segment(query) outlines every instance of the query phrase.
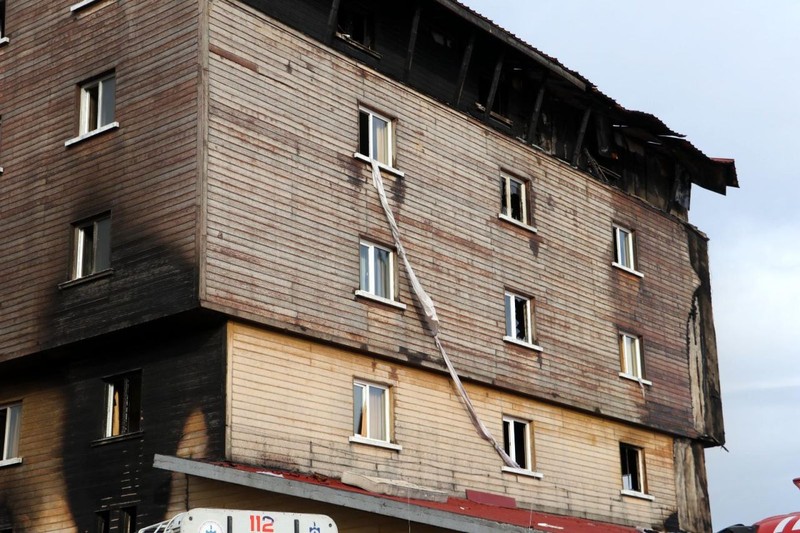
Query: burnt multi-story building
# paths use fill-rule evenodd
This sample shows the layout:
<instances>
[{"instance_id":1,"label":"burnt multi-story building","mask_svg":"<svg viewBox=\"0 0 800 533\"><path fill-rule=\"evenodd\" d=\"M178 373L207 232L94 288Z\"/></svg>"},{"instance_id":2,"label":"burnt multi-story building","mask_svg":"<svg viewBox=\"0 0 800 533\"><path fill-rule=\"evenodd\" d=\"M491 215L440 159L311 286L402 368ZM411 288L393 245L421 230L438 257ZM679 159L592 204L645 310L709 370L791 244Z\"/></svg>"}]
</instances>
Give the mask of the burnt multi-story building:
<instances>
[{"instance_id":1,"label":"burnt multi-story building","mask_svg":"<svg viewBox=\"0 0 800 533\"><path fill-rule=\"evenodd\" d=\"M454 0L379 3L351 0L104 0L60 1L0 0L0 532L128 532L191 507L218 507L318 512L330 515L343 531L582 531L630 531L636 526L668 531L710 530L703 448L724 442L705 235L687 220L692 184L723 194L737 182L733 161L711 159L652 115L624 109L582 77Z\"/></svg>"}]
</instances>

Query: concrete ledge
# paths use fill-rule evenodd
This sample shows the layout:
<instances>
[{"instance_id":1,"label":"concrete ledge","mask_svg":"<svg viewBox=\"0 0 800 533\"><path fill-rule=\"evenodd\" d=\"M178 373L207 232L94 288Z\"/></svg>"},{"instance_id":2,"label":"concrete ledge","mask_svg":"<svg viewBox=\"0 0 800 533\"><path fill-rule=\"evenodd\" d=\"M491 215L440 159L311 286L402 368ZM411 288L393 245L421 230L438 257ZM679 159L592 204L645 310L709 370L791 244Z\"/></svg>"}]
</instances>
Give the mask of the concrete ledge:
<instances>
[{"instance_id":1,"label":"concrete ledge","mask_svg":"<svg viewBox=\"0 0 800 533\"><path fill-rule=\"evenodd\" d=\"M423 487L401 480L396 480L367 476L351 472L344 472L341 477L341 481L346 484L355 486L371 492L398 497L403 497L421 500L437 502L447 502L448 496L445 492L433 489Z\"/></svg>"}]
</instances>

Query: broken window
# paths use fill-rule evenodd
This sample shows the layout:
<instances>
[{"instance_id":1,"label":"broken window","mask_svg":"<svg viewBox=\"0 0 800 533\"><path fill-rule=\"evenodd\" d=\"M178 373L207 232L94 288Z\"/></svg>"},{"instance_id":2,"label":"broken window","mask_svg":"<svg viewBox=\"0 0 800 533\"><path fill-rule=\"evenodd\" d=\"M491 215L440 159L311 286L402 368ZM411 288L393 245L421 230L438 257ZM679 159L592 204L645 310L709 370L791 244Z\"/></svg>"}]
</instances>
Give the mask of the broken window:
<instances>
[{"instance_id":1,"label":"broken window","mask_svg":"<svg viewBox=\"0 0 800 533\"><path fill-rule=\"evenodd\" d=\"M508 292L505 292L505 308L506 330L505 340L510 340L524 343L529 345L533 345L533 333L531 307L531 301L529 298Z\"/></svg>"},{"instance_id":2,"label":"broken window","mask_svg":"<svg viewBox=\"0 0 800 533\"><path fill-rule=\"evenodd\" d=\"M359 114L359 153L388 167L393 167L394 163L394 142L393 121L370 110L361 107Z\"/></svg>"},{"instance_id":3,"label":"broken window","mask_svg":"<svg viewBox=\"0 0 800 533\"><path fill-rule=\"evenodd\" d=\"M83 135L114 123L115 117L115 75L112 73L98 79L82 84L80 88L81 97L80 108L80 126L79 133Z\"/></svg>"},{"instance_id":4,"label":"broken window","mask_svg":"<svg viewBox=\"0 0 800 533\"><path fill-rule=\"evenodd\" d=\"M620 443L620 454L622 477L622 486L624 491L644 494L646 491L644 476L644 453L642 449L638 447L622 443Z\"/></svg>"},{"instance_id":5,"label":"broken window","mask_svg":"<svg viewBox=\"0 0 800 533\"><path fill-rule=\"evenodd\" d=\"M613 230L614 246L614 265L630 271L636 271L637 263L635 257L635 246L634 237L635 235L633 231L619 226L614 226Z\"/></svg>"},{"instance_id":6,"label":"broken window","mask_svg":"<svg viewBox=\"0 0 800 533\"><path fill-rule=\"evenodd\" d=\"M137 372L105 379L106 397L106 419L104 437L111 437L123 435L140 431L141 409L141 373Z\"/></svg>"},{"instance_id":7,"label":"broken window","mask_svg":"<svg viewBox=\"0 0 800 533\"><path fill-rule=\"evenodd\" d=\"M505 74L501 74L499 79L490 110L494 118L500 118L505 119L504 122L508 120L509 104L511 85ZM478 108L485 111L490 95L493 78L488 76L480 78L479 85Z\"/></svg>"},{"instance_id":8,"label":"broken window","mask_svg":"<svg viewBox=\"0 0 800 533\"><path fill-rule=\"evenodd\" d=\"M523 181L517 179L507 175L501 175L501 189L502 193L501 204L501 215L502 217L514 220L526 225L528 224L528 217L527 184Z\"/></svg>"},{"instance_id":9,"label":"broken window","mask_svg":"<svg viewBox=\"0 0 800 533\"><path fill-rule=\"evenodd\" d=\"M360 290L366 294L389 300L395 300L394 277L394 254L392 250L363 240L360 244Z\"/></svg>"},{"instance_id":10,"label":"broken window","mask_svg":"<svg viewBox=\"0 0 800 533\"><path fill-rule=\"evenodd\" d=\"M633 378L640 379L644 379L644 369L641 348L641 342L639 337L625 333L620 333L619 337L621 368L622 373Z\"/></svg>"},{"instance_id":11,"label":"broken window","mask_svg":"<svg viewBox=\"0 0 800 533\"><path fill-rule=\"evenodd\" d=\"M110 214L106 214L74 225L74 246L72 273L72 279L78 279L106 270L110 268Z\"/></svg>"},{"instance_id":12,"label":"broken window","mask_svg":"<svg viewBox=\"0 0 800 533\"><path fill-rule=\"evenodd\" d=\"M355 435L366 439L390 442L390 434L389 389L384 386L355 381L353 387L353 430Z\"/></svg>"},{"instance_id":13,"label":"broken window","mask_svg":"<svg viewBox=\"0 0 800 533\"><path fill-rule=\"evenodd\" d=\"M350 42L361 46L370 50L374 50L375 37L374 28L374 19L371 13L364 11L342 7L338 13L338 20L337 35Z\"/></svg>"},{"instance_id":14,"label":"broken window","mask_svg":"<svg viewBox=\"0 0 800 533\"><path fill-rule=\"evenodd\" d=\"M503 425L504 450L517 464L521 468L527 470L532 470L530 435L530 423L522 420L506 416L503 416Z\"/></svg>"},{"instance_id":15,"label":"broken window","mask_svg":"<svg viewBox=\"0 0 800 533\"><path fill-rule=\"evenodd\" d=\"M20 435L21 411L21 404L20 403L0 407L0 465L15 463L19 462L19 452L18 447Z\"/></svg>"}]
</instances>

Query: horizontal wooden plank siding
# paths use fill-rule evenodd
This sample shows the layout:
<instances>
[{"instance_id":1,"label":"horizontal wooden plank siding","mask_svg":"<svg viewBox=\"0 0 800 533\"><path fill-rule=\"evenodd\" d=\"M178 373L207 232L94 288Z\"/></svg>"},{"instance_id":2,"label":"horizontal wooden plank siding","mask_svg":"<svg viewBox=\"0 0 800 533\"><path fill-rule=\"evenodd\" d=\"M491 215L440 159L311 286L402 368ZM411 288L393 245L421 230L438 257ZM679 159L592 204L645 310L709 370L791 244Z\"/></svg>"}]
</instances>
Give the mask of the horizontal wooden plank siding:
<instances>
[{"instance_id":1,"label":"horizontal wooden plank siding","mask_svg":"<svg viewBox=\"0 0 800 533\"><path fill-rule=\"evenodd\" d=\"M467 488L515 497L520 507L575 515L621 523L660 524L676 510L672 437L643 430L478 385L466 386L480 417L494 436L503 442L502 417L506 415L532 421L535 470L543 474L542 480L501 472L502 462L493 449L477 434L448 378L436 374L250 326L229 324L229 460L251 464L282 467L339 478L344 471L401 480L463 496ZM393 442L403 447L399 451L348 442L353 432L353 379L364 380L392 387ZM644 448L648 491L655 499L652 503L621 495L620 441Z\"/></svg>"},{"instance_id":2,"label":"horizontal wooden plank siding","mask_svg":"<svg viewBox=\"0 0 800 533\"><path fill-rule=\"evenodd\" d=\"M199 48L198 2L188 0L156 5L104 0L78 11L70 12L72 1L42 2L24 0L7 4L5 30L10 42L0 48L2 139L0 165L4 169L0 194L0 297L4 307L0 319L1 361L174 313L196 305L197 146ZM58 285L71 279L72 222L111 211L111 277L58 290ZM112 70L116 78L115 129L66 147L64 142L78 135L79 84Z\"/></svg>"},{"instance_id":3,"label":"horizontal wooden plank siding","mask_svg":"<svg viewBox=\"0 0 800 533\"><path fill-rule=\"evenodd\" d=\"M363 104L396 119L397 163L405 178L383 173L387 193L412 265L437 306L443 341L461 374L471 379L617 419L694 437L686 338L693 293L699 282L689 262L686 226L628 195L411 90L242 5L225 0L212 4L210 14L207 254L204 305L268 324L404 361L442 368L431 339L427 338L404 271L399 273L400 300L408 306L405 312L354 297L359 285L359 238L390 244L392 239L366 164L352 157L358 146L358 108ZM539 353L503 342L505 289L535 297L536 341L545 349ZM499 219L501 170L530 181L535 234ZM617 335L621 329L642 336L649 387L621 378ZM640 278L612 267L614 222L635 230Z\"/></svg>"},{"instance_id":4,"label":"horizontal wooden plank siding","mask_svg":"<svg viewBox=\"0 0 800 533\"><path fill-rule=\"evenodd\" d=\"M95 512L110 510L115 521L119 509L135 506L140 524L163 520L170 504L170 473L152 468L154 453L191 458L220 458L224 452L224 391L226 331L223 323L185 328L172 323L156 327L136 328L78 344L45 361L33 355L12 373L0 373L0 407L14 401L23 404L19 448L22 464L0 467L0 515L6 510L11 517L13 531L42 533L95 531ZM104 438L107 412L106 379L134 372L141 378L140 431L118 437Z\"/></svg>"}]
</instances>

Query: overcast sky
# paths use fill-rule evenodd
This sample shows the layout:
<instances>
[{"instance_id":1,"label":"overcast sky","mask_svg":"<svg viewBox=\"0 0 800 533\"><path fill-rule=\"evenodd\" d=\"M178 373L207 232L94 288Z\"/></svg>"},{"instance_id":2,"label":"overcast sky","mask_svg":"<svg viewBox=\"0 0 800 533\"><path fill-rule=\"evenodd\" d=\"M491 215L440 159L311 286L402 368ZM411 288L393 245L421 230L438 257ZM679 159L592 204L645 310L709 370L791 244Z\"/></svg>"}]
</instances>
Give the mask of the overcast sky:
<instances>
[{"instance_id":1,"label":"overcast sky","mask_svg":"<svg viewBox=\"0 0 800 533\"><path fill-rule=\"evenodd\" d=\"M460 0L588 79L602 91L627 108L653 113L711 157L735 158L741 188L722 196L694 187L689 220L709 235L714 311L719 352L728 453L717 448L707 452L711 504L715 531L736 523L750 524L771 515L800 511L800 493L790 481L800 475L800 363L798 359L800 303L800 211L796 207L800 190L800 145L797 140L800 119L800 0L745 1L725 0L649 2L628 0Z\"/></svg>"}]
</instances>

